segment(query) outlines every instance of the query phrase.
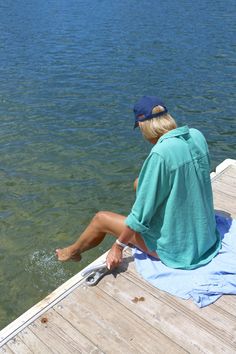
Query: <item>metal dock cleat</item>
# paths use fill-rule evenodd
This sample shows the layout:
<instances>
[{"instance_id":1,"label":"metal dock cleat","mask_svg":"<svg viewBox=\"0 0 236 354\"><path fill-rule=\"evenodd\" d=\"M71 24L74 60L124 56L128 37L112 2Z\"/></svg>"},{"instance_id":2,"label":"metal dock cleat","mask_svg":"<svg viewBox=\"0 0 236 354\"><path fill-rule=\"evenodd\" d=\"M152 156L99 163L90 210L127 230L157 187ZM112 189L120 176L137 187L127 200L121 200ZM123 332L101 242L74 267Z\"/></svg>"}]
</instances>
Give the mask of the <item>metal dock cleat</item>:
<instances>
[{"instance_id":1,"label":"metal dock cleat","mask_svg":"<svg viewBox=\"0 0 236 354\"><path fill-rule=\"evenodd\" d=\"M85 276L85 283L89 286L94 286L101 280L104 275L110 272L106 265L106 262L101 262L103 263L99 263L93 266L88 266L81 274L84 278Z\"/></svg>"}]
</instances>

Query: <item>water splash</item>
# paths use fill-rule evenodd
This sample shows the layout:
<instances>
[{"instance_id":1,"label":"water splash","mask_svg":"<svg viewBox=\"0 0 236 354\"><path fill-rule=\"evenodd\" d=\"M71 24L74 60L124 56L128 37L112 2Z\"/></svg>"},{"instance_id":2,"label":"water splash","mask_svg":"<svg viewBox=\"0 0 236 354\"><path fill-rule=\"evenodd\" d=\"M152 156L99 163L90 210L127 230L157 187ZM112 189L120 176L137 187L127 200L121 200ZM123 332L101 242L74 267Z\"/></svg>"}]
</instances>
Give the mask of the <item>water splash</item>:
<instances>
[{"instance_id":1,"label":"water splash","mask_svg":"<svg viewBox=\"0 0 236 354\"><path fill-rule=\"evenodd\" d=\"M29 258L28 264L26 264L25 270L30 278L31 276L32 283L31 285L38 289L41 293L46 286L51 289L55 288L67 280L70 276L63 266L62 263L58 262L54 254L53 254L47 250L35 250Z\"/></svg>"}]
</instances>

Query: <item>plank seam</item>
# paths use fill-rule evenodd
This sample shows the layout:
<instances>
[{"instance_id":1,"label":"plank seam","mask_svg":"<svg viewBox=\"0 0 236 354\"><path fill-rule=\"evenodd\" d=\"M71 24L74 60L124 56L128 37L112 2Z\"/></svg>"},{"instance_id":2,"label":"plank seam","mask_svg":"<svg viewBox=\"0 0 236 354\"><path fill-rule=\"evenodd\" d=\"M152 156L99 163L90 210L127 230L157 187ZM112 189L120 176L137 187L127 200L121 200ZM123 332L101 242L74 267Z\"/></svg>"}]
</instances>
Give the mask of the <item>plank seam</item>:
<instances>
[{"instance_id":1,"label":"plank seam","mask_svg":"<svg viewBox=\"0 0 236 354\"><path fill-rule=\"evenodd\" d=\"M225 345L234 349L235 351L235 345L231 345L231 342L235 342L232 338L228 338L228 340L222 335L221 330L200 316L195 313L193 313L189 314L189 310L185 310L187 309L174 298L174 295L170 302L169 300L170 296L169 294L165 292L165 297L161 294L156 294L150 291L151 288L156 289L156 288L151 286L151 284L147 283L142 284L141 281L139 285L142 289L146 289L149 293L151 295L157 298L168 306L182 314L189 319L193 321L198 320L201 327L204 330L211 335L216 334ZM123 273L121 275L130 281L135 284L135 282L129 277ZM130 273L131 277L134 276L132 273ZM230 339L230 344L229 342Z\"/></svg>"},{"instance_id":2,"label":"plank seam","mask_svg":"<svg viewBox=\"0 0 236 354\"><path fill-rule=\"evenodd\" d=\"M74 284L63 293L61 294L51 302L47 304L44 308L41 309L37 312L31 317L26 320L25 322L20 325L2 340L1 340L0 344L0 348L5 344L13 337L16 335L26 327L39 317L44 313L63 299L70 293L79 286L83 282L83 278L82 280L79 280L78 283Z\"/></svg>"},{"instance_id":3,"label":"plank seam","mask_svg":"<svg viewBox=\"0 0 236 354\"><path fill-rule=\"evenodd\" d=\"M28 330L31 334L31 335L36 337L39 341L43 343L44 346L46 346L50 353L54 353L53 352L49 346L48 347L47 343L44 343L39 336L30 329L29 326L32 322L29 324L28 323L27 332Z\"/></svg>"},{"instance_id":4,"label":"plank seam","mask_svg":"<svg viewBox=\"0 0 236 354\"><path fill-rule=\"evenodd\" d=\"M103 353L102 349L99 347L97 343L94 343L94 341L90 339L87 335L78 330L79 329L75 327L73 323L68 320L68 319L63 316L62 315L56 308L57 307L53 307L53 309L63 320L68 322L68 324L69 324L84 337L98 349L99 349L101 353Z\"/></svg>"},{"instance_id":5,"label":"plank seam","mask_svg":"<svg viewBox=\"0 0 236 354\"><path fill-rule=\"evenodd\" d=\"M133 316L137 316L140 320L145 322L147 325L152 327L152 328L160 333L171 342L177 346L181 349L186 352L188 352L184 347L171 338L167 335L159 328L158 329L153 325L146 320L137 313L133 312L129 307L124 305L124 304L117 300L117 301L126 311L130 312ZM98 284L98 286L99 290L107 295L112 297L109 293L102 288L102 285Z\"/></svg>"}]
</instances>

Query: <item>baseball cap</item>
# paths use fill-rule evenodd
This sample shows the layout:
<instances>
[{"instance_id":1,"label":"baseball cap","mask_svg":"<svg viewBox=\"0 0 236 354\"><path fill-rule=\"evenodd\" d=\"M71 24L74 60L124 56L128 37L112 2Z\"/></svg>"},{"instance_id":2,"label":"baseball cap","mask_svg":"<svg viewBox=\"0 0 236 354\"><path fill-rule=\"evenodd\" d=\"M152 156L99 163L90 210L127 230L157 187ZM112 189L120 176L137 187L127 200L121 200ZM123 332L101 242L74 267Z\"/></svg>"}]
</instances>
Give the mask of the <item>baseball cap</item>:
<instances>
[{"instance_id":1,"label":"baseball cap","mask_svg":"<svg viewBox=\"0 0 236 354\"><path fill-rule=\"evenodd\" d=\"M161 99L155 96L143 96L134 106L135 121L134 128L136 128L139 124L137 123L147 120L149 120L153 118L159 117L167 113L168 111ZM152 114L152 111L154 107L159 105L164 108L164 111Z\"/></svg>"}]
</instances>

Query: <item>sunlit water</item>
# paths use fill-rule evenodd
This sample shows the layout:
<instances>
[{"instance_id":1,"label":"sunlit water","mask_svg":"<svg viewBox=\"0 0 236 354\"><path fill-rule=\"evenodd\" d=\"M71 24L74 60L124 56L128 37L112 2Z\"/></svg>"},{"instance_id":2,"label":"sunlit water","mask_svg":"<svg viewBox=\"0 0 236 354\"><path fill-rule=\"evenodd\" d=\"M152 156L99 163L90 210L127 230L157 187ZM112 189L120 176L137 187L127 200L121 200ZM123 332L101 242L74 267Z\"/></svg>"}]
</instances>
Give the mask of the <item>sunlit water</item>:
<instances>
[{"instance_id":1,"label":"sunlit water","mask_svg":"<svg viewBox=\"0 0 236 354\"><path fill-rule=\"evenodd\" d=\"M54 257L54 248L69 244L82 231L96 211L106 209L124 214L128 213L134 199L132 184L150 147L142 140L138 131L133 131L132 105L143 94L160 95L179 124L188 124L202 130L208 140L213 163L212 168L226 158L235 158L235 100L236 96L235 73L236 58L235 1L205 0L196 1L150 0L98 0L88 1L74 0L34 1L5 0L0 6L0 145L1 149L0 182L1 193L0 204L1 235L0 258L0 324L2 328L106 250L111 244L111 240L105 241L100 247L85 254L81 263L59 264Z\"/></svg>"}]
</instances>

